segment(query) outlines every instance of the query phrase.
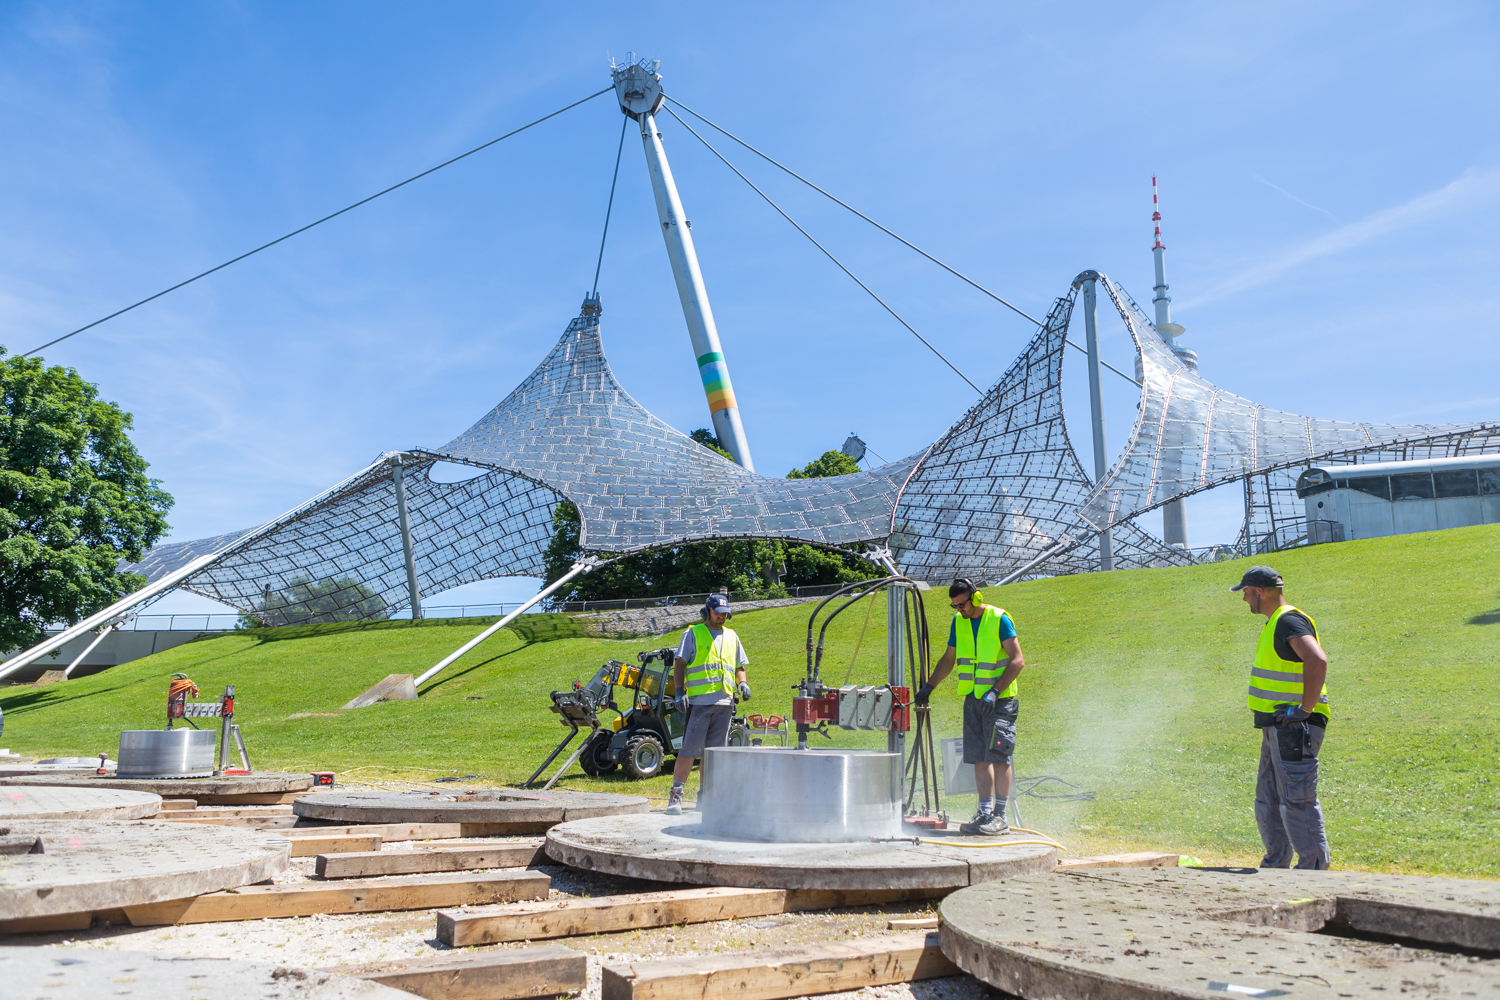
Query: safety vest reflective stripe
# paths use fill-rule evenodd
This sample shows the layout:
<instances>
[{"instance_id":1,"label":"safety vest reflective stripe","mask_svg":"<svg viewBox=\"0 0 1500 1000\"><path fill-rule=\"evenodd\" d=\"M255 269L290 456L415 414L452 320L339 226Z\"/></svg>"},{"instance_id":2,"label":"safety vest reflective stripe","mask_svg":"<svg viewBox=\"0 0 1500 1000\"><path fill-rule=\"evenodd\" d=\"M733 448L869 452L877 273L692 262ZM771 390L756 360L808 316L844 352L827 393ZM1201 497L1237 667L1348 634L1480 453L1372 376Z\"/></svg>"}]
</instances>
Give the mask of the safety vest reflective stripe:
<instances>
[{"instance_id":1,"label":"safety vest reflective stripe","mask_svg":"<svg viewBox=\"0 0 1500 1000\"><path fill-rule=\"evenodd\" d=\"M954 616L955 654L958 666L970 668L958 672L960 694L983 697L1004 672L1010 661L1003 653L1000 637L1000 619L1006 613L1003 609L985 605L980 619L977 649L972 624L960 614ZM1013 681L1005 690L999 693L999 697L1017 697L1019 684Z\"/></svg>"},{"instance_id":2,"label":"safety vest reflective stripe","mask_svg":"<svg viewBox=\"0 0 1500 1000\"><path fill-rule=\"evenodd\" d=\"M1248 692L1248 704L1252 710L1267 713L1274 712L1277 705L1302 703L1304 683L1303 665L1300 661L1284 660L1275 651L1274 637L1277 624L1284 614L1299 610L1289 604L1274 611L1263 628L1257 645ZM1314 708L1315 713L1330 716L1326 682ZM1315 638L1317 626L1311 618L1302 613L1313 626Z\"/></svg>"},{"instance_id":3,"label":"safety vest reflective stripe","mask_svg":"<svg viewBox=\"0 0 1500 1000\"><path fill-rule=\"evenodd\" d=\"M738 665L739 639L732 629L725 627L718 638L702 623L693 626L695 645L695 658L685 669L686 696L693 697L710 694L720 691L732 695L734 690L733 681L734 668Z\"/></svg>"}]
</instances>

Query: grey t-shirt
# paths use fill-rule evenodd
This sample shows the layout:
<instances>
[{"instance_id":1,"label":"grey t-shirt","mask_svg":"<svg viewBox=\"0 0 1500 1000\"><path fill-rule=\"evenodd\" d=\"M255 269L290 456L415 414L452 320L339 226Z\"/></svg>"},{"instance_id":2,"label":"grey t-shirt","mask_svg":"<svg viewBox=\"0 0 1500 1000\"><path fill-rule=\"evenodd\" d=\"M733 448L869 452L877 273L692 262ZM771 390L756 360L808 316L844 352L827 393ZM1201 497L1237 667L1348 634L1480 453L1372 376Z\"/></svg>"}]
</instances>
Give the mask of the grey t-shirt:
<instances>
[{"instance_id":1,"label":"grey t-shirt","mask_svg":"<svg viewBox=\"0 0 1500 1000\"><path fill-rule=\"evenodd\" d=\"M693 627L689 627L683 632L676 656L690 664L696 657L697 646ZM689 697L688 703L692 705L728 705L733 703L733 697L721 689L708 694ZM737 643L737 652L738 666L748 666L748 660L742 643ZM708 629L716 640L722 635L722 630Z\"/></svg>"}]
</instances>

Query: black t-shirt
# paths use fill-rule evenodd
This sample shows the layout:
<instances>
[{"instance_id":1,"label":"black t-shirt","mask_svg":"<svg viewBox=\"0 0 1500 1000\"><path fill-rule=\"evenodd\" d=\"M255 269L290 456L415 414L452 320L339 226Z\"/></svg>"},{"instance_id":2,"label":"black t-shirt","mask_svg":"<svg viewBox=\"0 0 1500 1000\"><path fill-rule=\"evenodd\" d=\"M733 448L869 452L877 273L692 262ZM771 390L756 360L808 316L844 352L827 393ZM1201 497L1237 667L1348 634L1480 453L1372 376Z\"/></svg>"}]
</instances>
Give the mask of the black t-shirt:
<instances>
[{"instance_id":1,"label":"black t-shirt","mask_svg":"<svg viewBox=\"0 0 1500 1000\"><path fill-rule=\"evenodd\" d=\"M1302 613L1294 610L1283 613L1277 623L1273 638L1274 651L1280 659L1302 663L1302 656L1291 646L1290 639L1297 636L1310 636L1316 639L1316 632L1311 621Z\"/></svg>"}]
</instances>

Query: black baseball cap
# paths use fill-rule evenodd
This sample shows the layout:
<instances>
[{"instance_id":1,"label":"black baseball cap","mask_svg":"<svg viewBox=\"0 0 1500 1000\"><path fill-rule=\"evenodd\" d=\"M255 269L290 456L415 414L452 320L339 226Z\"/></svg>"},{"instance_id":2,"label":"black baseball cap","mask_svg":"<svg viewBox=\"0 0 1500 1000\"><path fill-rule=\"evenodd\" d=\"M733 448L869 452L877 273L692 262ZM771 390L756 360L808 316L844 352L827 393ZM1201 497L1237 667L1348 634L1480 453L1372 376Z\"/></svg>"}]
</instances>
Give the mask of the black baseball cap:
<instances>
[{"instance_id":1,"label":"black baseball cap","mask_svg":"<svg viewBox=\"0 0 1500 1000\"><path fill-rule=\"evenodd\" d=\"M1248 586L1280 588L1284 586L1283 580L1279 573L1269 566L1253 566L1246 571L1239 585L1230 588L1231 592L1239 592Z\"/></svg>"}]
</instances>

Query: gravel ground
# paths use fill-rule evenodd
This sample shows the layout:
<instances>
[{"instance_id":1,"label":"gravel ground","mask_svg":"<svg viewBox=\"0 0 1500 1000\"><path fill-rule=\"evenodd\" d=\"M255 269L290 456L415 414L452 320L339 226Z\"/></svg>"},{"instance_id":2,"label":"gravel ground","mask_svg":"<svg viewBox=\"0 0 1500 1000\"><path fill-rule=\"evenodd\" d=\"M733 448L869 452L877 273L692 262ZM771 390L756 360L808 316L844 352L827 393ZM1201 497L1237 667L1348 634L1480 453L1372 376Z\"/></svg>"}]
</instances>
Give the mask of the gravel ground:
<instances>
[{"instance_id":1,"label":"gravel ground","mask_svg":"<svg viewBox=\"0 0 1500 1000\"><path fill-rule=\"evenodd\" d=\"M19 936L5 940L5 945L159 951L192 956L252 959L297 967L355 973L372 970L391 960L438 955L452 950L435 939L435 909L389 913L333 915L149 928L104 925L85 931ZM583 1000L600 1000L604 964L696 955L745 953L884 934L888 919L935 915L935 901L844 909L622 932L554 941L586 954L590 973ZM971 977L957 976L917 983L868 988L853 992L820 995L826 998L888 998L892 1000L975 1000L1007 996ZM561 866L539 866L552 880L549 899L588 897L682 888L678 886L581 871ZM312 882L316 858L294 858L290 868L273 879L278 885ZM426 783L376 780L343 784L345 788L434 789L445 787ZM462 843L493 844L511 838L471 838L466 841L443 841L445 847ZM418 843L388 843L382 850L400 851L424 846ZM474 951L524 947L531 942L485 946Z\"/></svg>"}]
</instances>

